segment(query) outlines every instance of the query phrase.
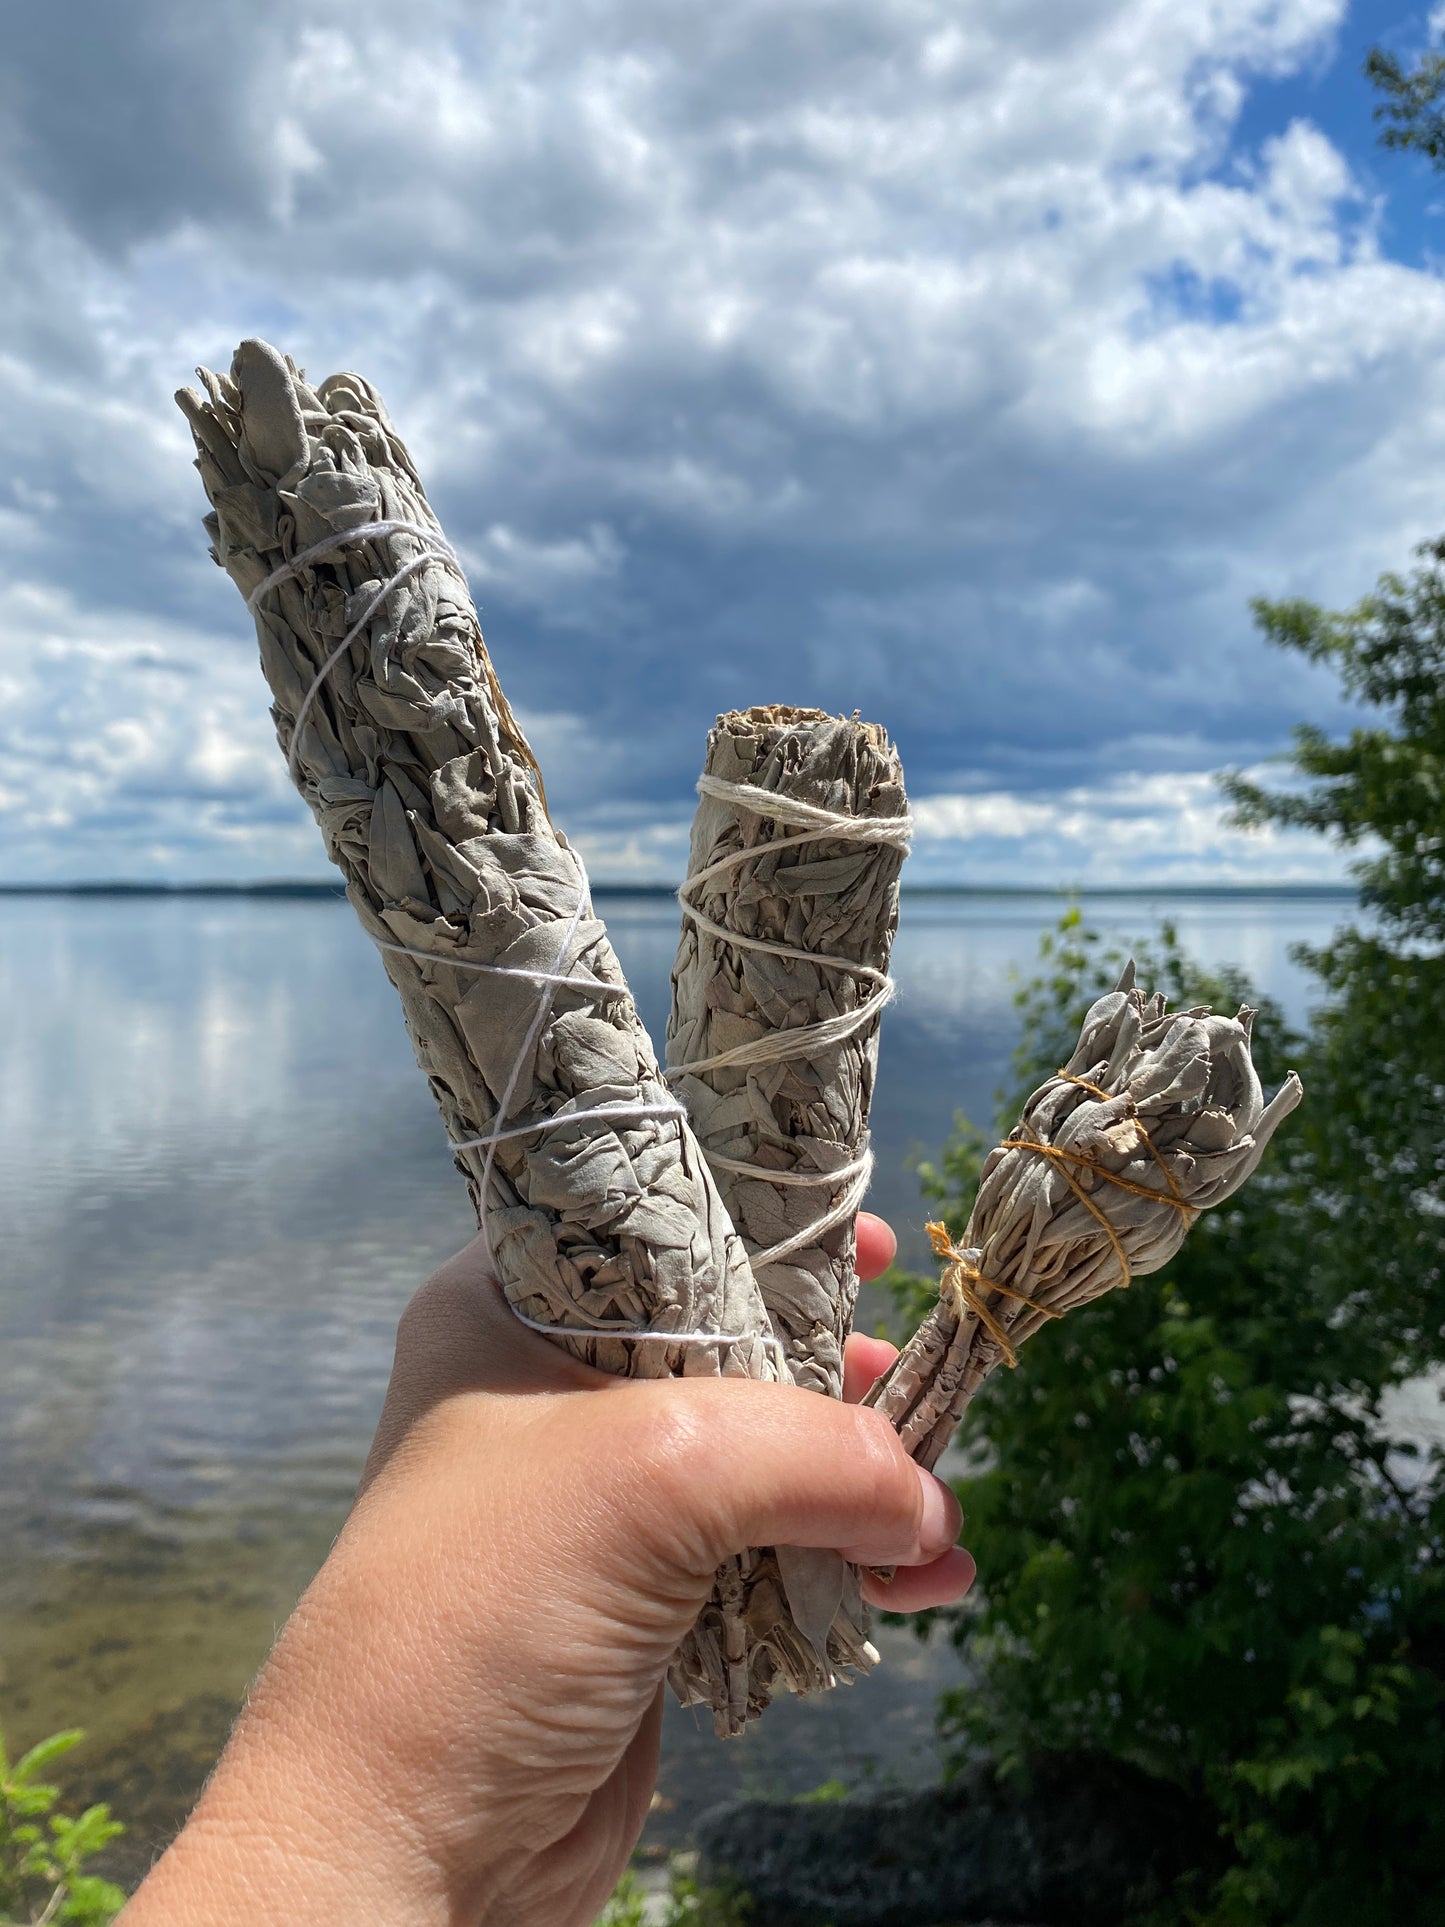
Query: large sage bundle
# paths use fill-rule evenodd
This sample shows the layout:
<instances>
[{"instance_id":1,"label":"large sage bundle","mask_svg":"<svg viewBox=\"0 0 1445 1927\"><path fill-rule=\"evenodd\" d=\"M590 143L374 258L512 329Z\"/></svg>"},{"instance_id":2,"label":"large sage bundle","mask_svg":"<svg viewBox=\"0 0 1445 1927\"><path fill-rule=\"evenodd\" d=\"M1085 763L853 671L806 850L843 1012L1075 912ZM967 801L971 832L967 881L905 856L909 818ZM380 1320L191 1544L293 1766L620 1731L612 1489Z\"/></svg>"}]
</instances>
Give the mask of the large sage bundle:
<instances>
[{"instance_id":1,"label":"large sage bundle","mask_svg":"<svg viewBox=\"0 0 1445 1927\"><path fill-rule=\"evenodd\" d=\"M1144 997L1129 967L1117 988L1089 1010L1073 1057L1029 1098L1015 1131L989 1155L963 1240L954 1245L942 1224L928 1227L945 1265L940 1301L866 1400L888 1415L914 1459L932 1469L982 1380L1047 1322L1168 1262L1200 1212L1229 1198L1253 1172L1277 1126L1303 1095L1293 1072L1267 1105L1250 1056L1250 1010L1230 1019L1197 1009L1169 1015L1163 996Z\"/></svg>"},{"instance_id":2,"label":"large sage bundle","mask_svg":"<svg viewBox=\"0 0 1445 1927\"><path fill-rule=\"evenodd\" d=\"M841 1396L842 1352L857 1295L853 1228L871 1168L867 1134L889 957L898 911L898 878L910 830L899 758L881 727L816 711L774 706L723 715L710 735L693 830L667 1045L668 1080L683 1099L745 1247L794 1382L833 1397ZM781 1548L744 1554L730 1666L739 1688L717 1719L720 1732L735 1732L779 1690L816 1691L876 1662L856 1573L825 1550ZM724 1639L724 1626L708 1611L697 1631Z\"/></svg>"},{"instance_id":3,"label":"large sage bundle","mask_svg":"<svg viewBox=\"0 0 1445 1927\"><path fill-rule=\"evenodd\" d=\"M697 1371L777 1375L765 1317L744 1253L680 1107L667 1090L574 854L550 822L535 762L499 688L460 569L431 512L412 462L369 384L349 373L310 387L290 362L263 342L242 343L228 377L201 372L207 394L177 397L194 430L215 555L252 606L279 739L359 915L400 995L415 1049L438 1102L508 1298L521 1315L573 1339L574 1349L609 1371L647 1375ZM738 1335L713 1345L609 1337L658 1328Z\"/></svg>"}]
</instances>

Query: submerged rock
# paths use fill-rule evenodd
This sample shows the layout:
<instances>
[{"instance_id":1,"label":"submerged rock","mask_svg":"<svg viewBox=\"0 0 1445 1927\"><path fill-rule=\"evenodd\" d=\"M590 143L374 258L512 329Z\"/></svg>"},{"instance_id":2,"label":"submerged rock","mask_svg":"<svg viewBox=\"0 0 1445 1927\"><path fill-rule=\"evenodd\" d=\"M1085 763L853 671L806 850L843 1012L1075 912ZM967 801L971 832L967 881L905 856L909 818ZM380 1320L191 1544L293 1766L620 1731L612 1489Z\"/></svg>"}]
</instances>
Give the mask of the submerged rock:
<instances>
[{"instance_id":1,"label":"submerged rock","mask_svg":"<svg viewBox=\"0 0 1445 1927\"><path fill-rule=\"evenodd\" d=\"M1113 1927L1129 1913L1167 1896L1180 1874L1206 1864L1217 1850L1194 1802L1173 1786L1104 1760L1054 1759L1036 1769L1027 1790L1008 1789L984 1772L934 1790L816 1804L746 1801L714 1809L698 1822L699 1878L704 1885L737 1885L754 1898L748 1927L972 1927L989 1922L1050 1927Z\"/></svg>"}]
</instances>

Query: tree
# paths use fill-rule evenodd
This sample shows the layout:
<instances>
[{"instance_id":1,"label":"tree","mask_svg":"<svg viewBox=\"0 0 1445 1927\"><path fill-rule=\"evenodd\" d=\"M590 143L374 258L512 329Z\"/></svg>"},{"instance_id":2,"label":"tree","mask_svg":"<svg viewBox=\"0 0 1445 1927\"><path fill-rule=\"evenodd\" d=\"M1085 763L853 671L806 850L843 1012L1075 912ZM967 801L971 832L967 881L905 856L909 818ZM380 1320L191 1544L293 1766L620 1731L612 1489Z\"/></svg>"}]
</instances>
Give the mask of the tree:
<instances>
[{"instance_id":1,"label":"tree","mask_svg":"<svg viewBox=\"0 0 1445 1927\"><path fill-rule=\"evenodd\" d=\"M1351 1310L1353 1330L1375 1377L1398 1377L1439 1364L1445 1335L1441 1256L1445 1214L1445 655L1445 540L1422 545L1419 565L1406 577L1390 573L1355 608L1337 615L1305 602L1258 602L1255 615L1268 641L1335 669L1345 691L1370 717L1339 743L1306 726L1296 730L1292 762L1299 784L1271 791L1233 774L1224 783L1244 823L1305 826L1347 846L1369 845L1353 868L1374 927L1348 926L1326 949L1309 957L1327 996L1311 1037L1310 1066L1314 1089L1306 1135L1318 1208L1333 1216L1328 1243L1329 1294Z\"/></svg>"},{"instance_id":2,"label":"tree","mask_svg":"<svg viewBox=\"0 0 1445 1927\"><path fill-rule=\"evenodd\" d=\"M1385 574L1374 592L1345 613L1330 613L1307 601L1255 601L1255 617L1268 641L1335 670L1347 695L1377 718L1336 744L1310 725L1296 728L1291 762L1305 786L1273 791L1231 775L1224 785L1244 823L1303 826L1349 846L1368 839L1382 848L1354 866L1364 902L1381 912L1392 935L1430 941L1445 932L1445 543L1444 539L1420 546L1421 564L1407 577Z\"/></svg>"},{"instance_id":3,"label":"tree","mask_svg":"<svg viewBox=\"0 0 1445 1927\"><path fill-rule=\"evenodd\" d=\"M1359 608L1338 616L1299 602L1256 606L1266 640L1331 664L1368 715L1343 743L1298 731L1289 783L1273 791L1232 776L1226 786L1245 821L1302 824L1365 850L1358 868L1369 925L1348 928L1313 959L1325 1002L1307 1038L1294 1038L1267 1004L1255 1028L1265 1078L1296 1061L1308 1095L1259 1176L1230 1206L1206 1216L1166 1273L1109 1296L1031 1343L1017 1372L995 1374L970 1413L969 1434L988 1462L959 1488L988 1591L945 1618L981 1670L978 1684L945 1700L942 1721L961 1752L982 1749L1013 1773L1058 1756L1121 1759L1185 1790L1218 1827L1221 1859L1186 1881L1170 1917L1243 1927L1399 1926L1436 1920L1445 1865L1445 1465L1390 1441L1383 1413L1393 1387L1441 1364L1445 1145L1445 549L1433 547L1408 581L1389 576ZM1117 963L1074 911L1049 946L1042 975L1022 991L1021 1087L1046 1075ZM1168 932L1143 955L1141 975L1185 1002L1229 1003L1248 987L1201 974ZM976 1139L961 1135L924 1179L960 1230L977 1168Z\"/></svg>"},{"instance_id":4,"label":"tree","mask_svg":"<svg viewBox=\"0 0 1445 1927\"><path fill-rule=\"evenodd\" d=\"M1403 66L1397 57L1376 46L1368 55L1363 72L1385 97L1375 107L1375 120L1387 123L1378 139L1385 147L1422 152L1436 167L1445 162L1445 54L1434 51L1425 52L1411 69Z\"/></svg>"}]
</instances>

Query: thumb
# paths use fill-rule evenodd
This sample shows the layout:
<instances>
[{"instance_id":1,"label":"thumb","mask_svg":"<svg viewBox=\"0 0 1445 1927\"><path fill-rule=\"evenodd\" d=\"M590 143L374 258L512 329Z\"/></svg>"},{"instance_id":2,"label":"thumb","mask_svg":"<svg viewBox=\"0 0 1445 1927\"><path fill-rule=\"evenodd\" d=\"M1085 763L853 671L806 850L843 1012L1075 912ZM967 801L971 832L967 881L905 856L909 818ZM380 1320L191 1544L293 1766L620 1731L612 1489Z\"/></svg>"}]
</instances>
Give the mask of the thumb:
<instances>
[{"instance_id":1,"label":"thumb","mask_svg":"<svg viewBox=\"0 0 1445 1927\"><path fill-rule=\"evenodd\" d=\"M930 1563L954 1544L963 1519L956 1497L944 1483L911 1461L889 1422L873 1408L853 1406L790 1386L735 1379L681 1380L655 1387L669 1406L653 1459L662 1489L649 1495L675 1550L685 1543L708 1571L745 1547L784 1544L835 1549L857 1564L910 1566Z\"/></svg>"}]
</instances>

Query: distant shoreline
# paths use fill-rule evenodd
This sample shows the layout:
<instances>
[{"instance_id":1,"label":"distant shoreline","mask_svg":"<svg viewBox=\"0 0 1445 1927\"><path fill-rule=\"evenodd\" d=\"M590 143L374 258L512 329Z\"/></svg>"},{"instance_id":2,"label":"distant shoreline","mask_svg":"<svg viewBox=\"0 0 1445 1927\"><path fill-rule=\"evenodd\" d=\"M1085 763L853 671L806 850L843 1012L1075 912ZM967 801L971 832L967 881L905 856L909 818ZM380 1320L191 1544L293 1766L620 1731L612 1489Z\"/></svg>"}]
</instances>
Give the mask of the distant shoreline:
<instances>
[{"instance_id":1,"label":"distant shoreline","mask_svg":"<svg viewBox=\"0 0 1445 1927\"><path fill-rule=\"evenodd\" d=\"M1174 883L1168 881L1141 885L1035 885L903 883L902 894L909 897L1047 899L1079 897L1142 899L1162 896L1199 899L1250 898L1290 898L1350 901L1358 898L1358 890L1351 884L1303 883ZM0 883L0 897L68 896L94 898L191 898L311 900L343 900L343 885L324 881L278 879L273 881L176 883L135 881ZM602 881L591 884L595 896L669 898L676 893L672 884L642 882Z\"/></svg>"}]
</instances>

